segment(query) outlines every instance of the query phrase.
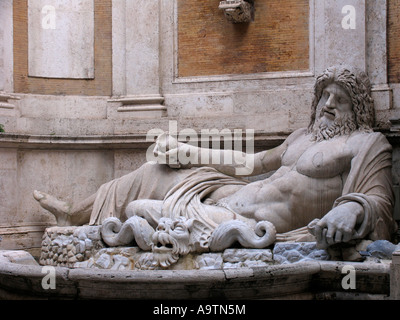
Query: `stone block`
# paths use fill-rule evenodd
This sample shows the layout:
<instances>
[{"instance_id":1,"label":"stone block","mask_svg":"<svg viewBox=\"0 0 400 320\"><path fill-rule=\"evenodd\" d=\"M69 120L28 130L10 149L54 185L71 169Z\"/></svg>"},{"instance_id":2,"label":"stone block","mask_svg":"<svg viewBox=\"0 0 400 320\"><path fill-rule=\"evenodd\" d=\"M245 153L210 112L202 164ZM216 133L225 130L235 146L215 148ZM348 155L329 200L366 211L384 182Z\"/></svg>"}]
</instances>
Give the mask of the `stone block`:
<instances>
[{"instance_id":1,"label":"stone block","mask_svg":"<svg viewBox=\"0 0 400 320\"><path fill-rule=\"evenodd\" d=\"M196 262L198 265L200 270L201 269L205 270L216 269L221 269L223 265L223 261L222 257L220 253L206 253L196 257Z\"/></svg>"},{"instance_id":2,"label":"stone block","mask_svg":"<svg viewBox=\"0 0 400 320\"><path fill-rule=\"evenodd\" d=\"M400 251L394 251L393 254L392 262L390 266L390 298L394 300L399 300L400 298Z\"/></svg>"},{"instance_id":3,"label":"stone block","mask_svg":"<svg viewBox=\"0 0 400 320\"><path fill-rule=\"evenodd\" d=\"M29 0L28 5L28 50L29 76L38 77L61 78L88 79L94 78L94 1L70 1L42 0L36 1Z\"/></svg>"},{"instance_id":4,"label":"stone block","mask_svg":"<svg viewBox=\"0 0 400 320\"><path fill-rule=\"evenodd\" d=\"M345 62L349 65L357 67L363 70L367 69L366 68L366 2L359 0L329 0L324 2L325 9L324 16L324 25L325 29L324 38L326 42L325 55L325 61L326 67L340 63ZM348 47L351 42L352 50L348 50Z\"/></svg>"},{"instance_id":5,"label":"stone block","mask_svg":"<svg viewBox=\"0 0 400 320\"><path fill-rule=\"evenodd\" d=\"M38 264L31 254L25 251L21 250L0 250L0 261L5 262L9 262L18 264L27 265L37 266Z\"/></svg>"},{"instance_id":6,"label":"stone block","mask_svg":"<svg viewBox=\"0 0 400 320\"><path fill-rule=\"evenodd\" d=\"M224 263L224 268L250 267L266 266L274 263L271 250L269 249L226 249L222 256Z\"/></svg>"}]
</instances>

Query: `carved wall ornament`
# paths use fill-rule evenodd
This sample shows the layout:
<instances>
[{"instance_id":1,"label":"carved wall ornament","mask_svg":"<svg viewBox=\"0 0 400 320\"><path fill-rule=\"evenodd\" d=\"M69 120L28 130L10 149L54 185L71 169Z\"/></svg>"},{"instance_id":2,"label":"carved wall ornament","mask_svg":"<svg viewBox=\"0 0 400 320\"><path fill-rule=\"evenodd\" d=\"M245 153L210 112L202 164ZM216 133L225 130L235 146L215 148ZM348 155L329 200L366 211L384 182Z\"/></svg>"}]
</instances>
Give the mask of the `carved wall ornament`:
<instances>
[{"instance_id":1,"label":"carved wall ornament","mask_svg":"<svg viewBox=\"0 0 400 320\"><path fill-rule=\"evenodd\" d=\"M225 1L220 1L219 9L224 10L224 13L227 20L233 23L246 23L250 22L254 20L254 0L227 0Z\"/></svg>"}]
</instances>

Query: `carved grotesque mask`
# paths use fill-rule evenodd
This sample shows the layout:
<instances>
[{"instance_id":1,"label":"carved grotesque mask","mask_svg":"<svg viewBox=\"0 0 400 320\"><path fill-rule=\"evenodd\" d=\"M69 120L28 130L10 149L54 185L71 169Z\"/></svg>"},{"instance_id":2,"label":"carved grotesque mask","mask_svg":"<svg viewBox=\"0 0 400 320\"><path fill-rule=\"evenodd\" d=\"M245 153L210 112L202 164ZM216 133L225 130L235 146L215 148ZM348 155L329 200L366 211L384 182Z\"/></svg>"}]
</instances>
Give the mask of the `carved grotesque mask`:
<instances>
[{"instance_id":1,"label":"carved grotesque mask","mask_svg":"<svg viewBox=\"0 0 400 320\"><path fill-rule=\"evenodd\" d=\"M154 254L154 257L162 267L167 267L177 261L180 255L186 255L193 250L193 245L191 239L191 231L193 224L193 219L188 220L184 217L180 217L176 221L169 218L161 218L155 232L152 237L152 250Z\"/></svg>"}]
</instances>

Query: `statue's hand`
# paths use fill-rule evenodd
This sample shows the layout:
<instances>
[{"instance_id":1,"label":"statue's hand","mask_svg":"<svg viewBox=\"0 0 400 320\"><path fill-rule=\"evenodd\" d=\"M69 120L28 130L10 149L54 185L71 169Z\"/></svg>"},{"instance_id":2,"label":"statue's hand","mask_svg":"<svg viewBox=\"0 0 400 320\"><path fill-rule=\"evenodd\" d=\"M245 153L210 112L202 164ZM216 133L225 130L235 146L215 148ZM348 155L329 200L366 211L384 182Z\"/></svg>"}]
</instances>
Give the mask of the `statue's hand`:
<instances>
[{"instance_id":1,"label":"statue's hand","mask_svg":"<svg viewBox=\"0 0 400 320\"><path fill-rule=\"evenodd\" d=\"M156 153L160 154L165 153L172 149L174 149L178 147L178 140L172 136L167 133L162 133L156 140L156 145L154 151Z\"/></svg>"},{"instance_id":2,"label":"statue's hand","mask_svg":"<svg viewBox=\"0 0 400 320\"><path fill-rule=\"evenodd\" d=\"M156 140L156 145L153 151L162 162L168 165L172 168L180 168L181 166L178 159L179 154L178 149L180 144L177 139L166 133L162 133Z\"/></svg>"},{"instance_id":3,"label":"statue's hand","mask_svg":"<svg viewBox=\"0 0 400 320\"><path fill-rule=\"evenodd\" d=\"M185 143L178 142L178 140L170 135L165 133L164 133L158 137L156 141L156 145L154 151L153 151L157 156L160 161L165 164L172 168L190 168L193 164L197 163L198 153L196 148Z\"/></svg>"},{"instance_id":4,"label":"statue's hand","mask_svg":"<svg viewBox=\"0 0 400 320\"><path fill-rule=\"evenodd\" d=\"M355 202L348 202L334 208L324 216L321 220L312 222L309 225L309 230L317 238L318 247L322 248L326 248L334 244L344 242L348 242L353 239L353 236L355 232L356 225L362 222L364 215L363 209L361 205Z\"/></svg>"}]
</instances>

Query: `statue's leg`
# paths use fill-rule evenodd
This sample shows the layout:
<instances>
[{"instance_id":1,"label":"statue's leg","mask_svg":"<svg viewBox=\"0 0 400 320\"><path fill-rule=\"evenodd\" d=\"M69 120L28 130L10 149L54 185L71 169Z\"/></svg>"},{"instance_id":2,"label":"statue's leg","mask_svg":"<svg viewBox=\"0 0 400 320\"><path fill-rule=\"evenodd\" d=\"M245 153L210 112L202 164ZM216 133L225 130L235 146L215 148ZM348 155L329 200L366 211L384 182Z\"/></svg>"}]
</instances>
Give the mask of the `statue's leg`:
<instances>
[{"instance_id":1,"label":"statue's leg","mask_svg":"<svg viewBox=\"0 0 400 320\"><path fill-rule=\"evenodd\" d=\"M110 217L115 217L123 221L127 220L126 209L132 201L144 199L163 200L167 193L177 184L193 171L189 169L172 169L166 165L148 162L136 170L118 179L112 181L101 186L98 192L93 208L90 220L90 225L100 225L106 219Z\"/></svg>"},{"instance_id":2,"label":"statue's leg","mask_svg":"<svg viewBox=\"0 0 400 320\"><path fill-rule=\"evenodd\" d=\"M57 220L57 224L61 226L70 225L96 224L100 224L107 218L113 216L125 220L125 210L129 203L138 199L163 199L169 190L182 179L189 174L190 170L174 170L165 165L146 163L136 170L126 175L102 185L96 193L83 200L73 204L62 201L51 195L35 190L33 196L43 208L54 214Z\"/></svg>"},{"instance_id":3,"label":"statue's leg","mask_svg":"<svg viewBox=\"0 0 400 320\"><path fill-rule=\"evenodd\" d=\"M96 194L89 197L84 200L79 202L75 205L70 204L64 201L62 201L53 196L46 193L35 190L33 193L34 198L37 200L42 207L50 212L55 216L57 221L57 225L61 226L72 225L82 225L88 222L89 220Z\"/></svg>"},{"instance_id":4,"label":"statue's leg","mask_svg":"<svg viewBox=\"0 0 400 320\"><path fill-rule=\"evenodd\" d=\"M162 216L161 210L162 212L163 200L149 200L137 200L133 201L127 206L126 210L126 214L128 219L133 216L138 216L143 218L148 221L149 224L155 229L157 226L159 221Z\"/></svg>"},{"instance_id":5,"label":"statue's leg","mask_svg":"<svg viewBox=\"0 0 400 320\"><path fill-rule=\"evenodd\" d=\"M257 223L256 220L242 216L225 207L217 205L210 205L204 204L205 208L205 212L207 213L208 217L216 223L221 224L228 221L237 220L244 222L250 226L255 227Z\"/></svg>"}]
</instances>

